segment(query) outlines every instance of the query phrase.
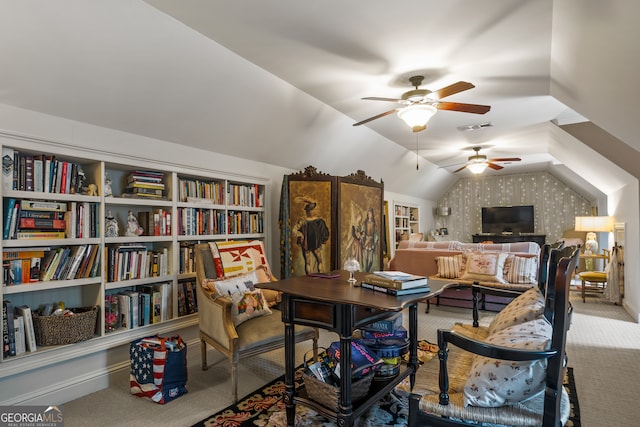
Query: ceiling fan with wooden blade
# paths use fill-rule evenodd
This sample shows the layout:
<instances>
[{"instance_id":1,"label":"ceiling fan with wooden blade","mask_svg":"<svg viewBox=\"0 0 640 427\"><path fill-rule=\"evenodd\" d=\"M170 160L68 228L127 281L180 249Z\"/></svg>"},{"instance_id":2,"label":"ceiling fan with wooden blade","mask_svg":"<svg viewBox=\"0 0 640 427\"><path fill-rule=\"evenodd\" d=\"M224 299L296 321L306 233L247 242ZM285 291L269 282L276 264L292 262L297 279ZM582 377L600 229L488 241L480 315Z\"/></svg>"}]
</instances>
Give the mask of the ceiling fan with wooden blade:
<instances>
[{"instance_id":1,"label":"ceiling fan with wooden blade","mask_svg":"<svg viewBox=\"0 0 640 427\"><path fill-rule=\"evenodd\" d=\"M485 114L490 110L491 106L483 105L453 102L443 102L441 99L475 87L474 85L468 82L460 81L435 91L431 91L427 89L418 89L424 78L423 76L414 76L409 79L411 83L415 88L402 94L400 98L370 97L361 98L364 100L369 100L391 102L398 102L401 106L353 124L353 126L358 126L391 114L395 112L416 132L426 129L426 122L434 115L437 110L444 110L455 111L478 114Z\"/></svg>"},{"instance_id":2,"label":"ceiling fan with wooden blade","mask_svg":"<svg viewBox=\"0 0 640 427\"><path fill-rule=\"evenodd\" d=\"M487 159L487 156L479 154L481 147L473 147L475 154L469 157L467 163L453 172L454 173L460 172L465 169L469 169L472 173L477 174L481 173L488 167L495 170L500 170L504 168L504 167L495 163L496 162L514 162L521 161L521 158L514 157L512 158L497 158Z\"/></svg>"}]
</instances>

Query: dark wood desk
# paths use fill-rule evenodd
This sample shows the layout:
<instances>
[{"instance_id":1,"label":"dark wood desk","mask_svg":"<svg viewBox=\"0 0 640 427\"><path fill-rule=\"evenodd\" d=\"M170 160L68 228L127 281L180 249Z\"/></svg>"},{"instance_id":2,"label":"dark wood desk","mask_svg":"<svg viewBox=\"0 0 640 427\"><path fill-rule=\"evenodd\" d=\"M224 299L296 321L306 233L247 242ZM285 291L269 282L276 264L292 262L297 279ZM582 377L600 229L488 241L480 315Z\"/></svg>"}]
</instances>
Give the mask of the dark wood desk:
<instances>
[{"instance_id":1,"label":"dark wood desk","mask_svg":"<svg viewBox=\"0 0 640 427\"><path fill-rule=\"evenodd\" d=\"M301 276L255 286L275 290L282 292L281 310L285 331L285 380L286 386L284 400L286 404L287 420L289 427L294 425L295 403L303 403L335 422L340 426L352 426L355 419L366 412L367 408L388 393L403 379L410 375L410 383L413 388L418 363L417 356L417 304L431 294L417 294L398 297L351 285L347 281L348 273L340 271L341 277L332 279ZM404 309L409 309L409 360L395 379L379 389L372 391L364 401L353 404L351 398L351 338L355 329L372 322L387 318ZM341 353L340 374L341 381L339 407L337 412L305 397L303 390L296 396L294 383L295 359L294 325L305 325L320 328L337 333L340 338L340 349Z\"/></svg>"}]
</instances>

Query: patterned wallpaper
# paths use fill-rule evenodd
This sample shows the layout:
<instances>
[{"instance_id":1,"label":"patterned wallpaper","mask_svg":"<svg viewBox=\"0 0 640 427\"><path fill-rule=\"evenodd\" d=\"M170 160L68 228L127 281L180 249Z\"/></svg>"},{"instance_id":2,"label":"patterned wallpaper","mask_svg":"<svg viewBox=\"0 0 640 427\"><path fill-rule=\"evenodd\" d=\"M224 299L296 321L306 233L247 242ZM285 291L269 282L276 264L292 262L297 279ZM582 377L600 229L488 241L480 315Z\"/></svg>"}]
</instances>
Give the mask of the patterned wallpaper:
<instances>
[{"instance_id":1,"label":"patterned wallpaper","mask_svg":"<svg viewBox=\"0 0 640 427\"><path fill-rule=\"evenodd\" d=\"M446 227L452 240L472 242L472 234L481 233L481 207L528 205L534 205L535 225L535 234L546 234L546 242L554 242L562 236L563 231L573 229L575 216L591 215L593 203L547 172L540 173L464 178L457 181L438 202L437 207L451 207L451 215L444 217L436 217L436 227Z\"/></svg>"}]
</instances>

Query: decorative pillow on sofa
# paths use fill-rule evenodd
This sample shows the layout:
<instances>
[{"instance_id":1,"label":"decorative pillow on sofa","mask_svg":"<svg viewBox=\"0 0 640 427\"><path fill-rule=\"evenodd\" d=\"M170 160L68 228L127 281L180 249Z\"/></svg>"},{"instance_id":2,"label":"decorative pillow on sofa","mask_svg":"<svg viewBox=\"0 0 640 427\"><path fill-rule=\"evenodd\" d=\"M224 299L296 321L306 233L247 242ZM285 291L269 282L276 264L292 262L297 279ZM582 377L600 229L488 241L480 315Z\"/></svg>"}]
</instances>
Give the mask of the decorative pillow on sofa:
<instances>
[{"instance_id":1,"label":"decorative pillow on sofa","mask_svg":"<svg viewBox=\"0 0 640 427\"><path fill-rule=\"evenodd\" d=\"M438 265L438 271L437 276L443 278L458 278L462 276L465 267L464 262L464 258L462 254L459 254L451 256L440 256L436 257L437 267Z\"/></svg>"},{"instance_id":2,"label":"decorative pillow on sofa","mask_svg":"<svg viewBox=\"0 0 640 427\"><path fill-rule=\"evenodd\" d=\"M533 397L544 389L547 361L543 360L516 362L476 356L473 362L471 370L463 391L465 406L471 405L485 407L497 407L523 401ZM552 331L552 326L543 318L509 327L489 336L486 340L487 343L513 348L518 348L530 350L543 350L549 348Z\"/></svg>"},{"instance_id":3,"label":"decorative pillow on sofa","mask_svg":"<svg viewBox=\"0 0 640 427\"><path fill-rule=\"evenodd\" d=\"M529 256L509 255L505 263L504 271L506 282L520 284L537 284L538 262L538 256Z\"/></svg>"},{"instance_id":4,"label":"decorative pillow on sofa","mask_svg":"<svg viewBox=\"0 0 640 427\"><path fill-rule=\"evenodd\" d=\"M537 286L526 291L514 299L502 310L496 315L488 327L488 334L493 334L508 327L540 318L544 314L545 300L544 296Z\"/></svg>"},{"instance_id":5,"label":"decorative pillow on sofa","mask_svg":"<svg viewBox=\"0 0 640 427\"><path fill-rule=\"evenodd\" d=\"M467 255L465 271L461 278L465 280L471 280L491 282L507 283L504 277L504 264L508 254L506 253L482 253L474 252Z\"/></svg>"}]
</instances>

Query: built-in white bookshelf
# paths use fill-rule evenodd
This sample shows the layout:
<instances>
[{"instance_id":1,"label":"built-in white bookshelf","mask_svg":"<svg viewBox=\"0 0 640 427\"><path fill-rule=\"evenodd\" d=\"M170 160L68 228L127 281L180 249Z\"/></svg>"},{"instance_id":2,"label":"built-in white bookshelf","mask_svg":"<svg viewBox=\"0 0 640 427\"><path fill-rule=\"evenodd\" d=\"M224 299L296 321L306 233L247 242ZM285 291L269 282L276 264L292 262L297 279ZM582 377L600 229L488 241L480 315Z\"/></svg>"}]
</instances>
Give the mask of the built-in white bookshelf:
<instances>
[{"instance_id":1,"label":"built-in white bookshelf","mask_svg":"<svg viewBox=\"0 0 640 427\"><path fill-rule=\"evenodd\" d=\"M417 206L399 202L394 202L393 212L394 212L393 218L394 230L393 236L394 240L394 248L397 248L398 244L401 240L408 240L411 234L420 232L419 211L419 207Z\"/></svg>"},{"instance_id":2,"label":"built-in white bookshelf","mask_svg":"<svg viewBox=\"0 0 640 427\"><path fill-rule=\"evenodd\" d=\"M211 241L265 239L267 179L244 178L238 173L214 172L173 163L149 162L124 155L75 150L65 145L26 139L14 142L6 138L2 142L3 167L2 188L3 213L0 223L3 236L0 252L3 256L3 281L0 294L15 306L28 305L34 312L50 303L56 308L61 301L68 308L98 306L99 312L95 333L89 340L67 345L39 346L36 351L13 355L0 354L0 378L38 367L46 366L71 356L76 357L121 345L140 337L197 324L196 302L188 297L189 291L195 293L195 275L191 247L197 243ZM156 322L139 322L130 326L107 323L105 314L113 310L109 296L133 291L140 293L151 289L162 291L162 317ZM34 201L45 203L40 207L56 214L46 215L46 220L61 219L65 224L48 222L44 228L59 227L58 234L16 237L20 225L33 225L28 222L19 223L21 210L15 210L15 205L27 205ZM67 272L50 278L44 275L51 252L76 254L79 260L75 271L70 263ZM39 273L16 280L9 277L12 265L4 266L8 258L31 254L24 266L37 258ZM64 179L51 179L52 162L66 172ZM130 214L137 220L138 227L127 232ZM0 332L5 332L6 326L0 324ZM119 230L114 234L114 222ZM10 223L15 216L17 225Z\"/></svg>"}]
</instances>

